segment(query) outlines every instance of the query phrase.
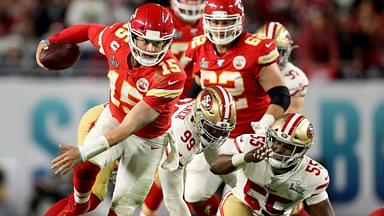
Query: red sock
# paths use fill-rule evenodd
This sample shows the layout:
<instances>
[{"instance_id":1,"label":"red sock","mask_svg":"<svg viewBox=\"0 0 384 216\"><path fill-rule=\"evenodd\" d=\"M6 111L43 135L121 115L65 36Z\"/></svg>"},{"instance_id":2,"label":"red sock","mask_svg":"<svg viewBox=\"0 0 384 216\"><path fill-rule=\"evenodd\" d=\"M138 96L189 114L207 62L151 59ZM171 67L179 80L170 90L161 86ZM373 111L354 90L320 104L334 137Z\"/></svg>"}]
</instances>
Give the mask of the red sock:
<instances>
[{"instance_id":1,"label":"red sock","mask_svg":"<svg viewBox=\"0 0 384 216\"><path fill-rule=\"evenodd\" d=\"M44 216L56 216L63 210L66 205L69 198L69 196L67 197L66 197L53 204L44 214ZM71 193L70 196L74 196L73 195L73 193Z\"/></svg>"},{"instance_id":2,"label":"red sock","mask_svg":"<svg viewBox=\"0 0 384 216\"><path fill-rule=\"evenodd\" d=\"M90 207L88 211L90 212L91 211L95 209L101 202L101 200L93 193L91 193L90 200Z\"/></svg>"},{"instance_id":3,"label":"red sock","mask_svg":"<svg viewBox=\"0 0 384 216\"><path fill-rule=\"evenodd\" d=\"M369 212L369 216L380 216L384 215L384 208L380 208L378 209L377 209L374 211L370 213Z\"/></svg>"},{"instance_id":4,"label":"red sock","mask_svg":"<svg viewBox=\"0 0 384 216\"><path fill-rule=\"evenodd\" d=\"M162 189L154 183L153 183L148 194L147 195L144 201L144 203L150 210L155 211L159 208L161 203L163 199Z\"/></svg>"},{"instance_id":5,"label":"red sock","mask_svg":"<svg viewBox=\"0 0 384 216\"><path fill-rule=\"evenodd\" d=\"M97 166L88 161L79 164L74 167L73 176L73 181L74 187L78 193L85 193L90 192L92 188L95 181L96 177L99 172L100 168Z\"/></svg>"},{"instance_id":6,"label":"red sock","mask_svg":"<svg viewBox=\"0 0 384 216\"><path fill-rule=\"evenodd\" d=\"M109 209L108 216L117 216L117 214L111 209Z\"/></svg>"},{"instance_id":7,"label":"red sock","mask_svg":"<svg viewBox=\"0 0 384 216\"><path fill-rule=\"evenodd\" d=\"M212 216L216 215L220 202L219 198L214 194L208 200L196 203L192 203L193 209L199 216Z\"/></svg>"}]
</instances>

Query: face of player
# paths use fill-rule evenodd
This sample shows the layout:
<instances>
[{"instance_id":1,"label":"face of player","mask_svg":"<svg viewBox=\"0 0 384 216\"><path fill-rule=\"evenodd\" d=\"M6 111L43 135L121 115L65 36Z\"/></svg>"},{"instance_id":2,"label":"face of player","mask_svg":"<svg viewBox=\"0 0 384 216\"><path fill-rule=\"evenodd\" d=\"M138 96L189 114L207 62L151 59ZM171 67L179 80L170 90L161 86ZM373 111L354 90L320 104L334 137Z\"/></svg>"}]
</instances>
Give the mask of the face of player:
<instances>
[{"instance_id":1,"label":"face of player","mask_svg":"<svg viewBox=\"0 0 384 216\"><path fill-rule=\"evenodd\" d=\"M136 36L134 39L134 48L132 52L134 53L132 53L137 61L142 65L147 66L151 66L157 64L164 56L168 49L171 42L171 39L167 40L151 40Z\"/></svg>"},{"instance_id":2,"label":"face of player","mask_svg":"<svg viewBox=\"0 0 384 216\"><path fill-rule=\"evenodd\" d=\"M227 19L229 20L210 20L209 22L210 26L215 27L213 28L223 29L227 28L235 24L236 20L232 19ZM232 35L234 31L235 30L230 30L226 31L222 31L212 32L213 35L218 38L223 39L228 35Z\"/></svg>"},{"instance_id":3,"label":"face of player","mask_svg":"<svg viewBox=\"0 0 384 216\"><path fill-rule=\"evenodd\" d=\"M204 14L203 18L203 22L204 32L207 37L210 41L216 45L229 45L233 41L241 34L242 30L242 17L238 14L225 16Z\"/></svg>"},{"instance_id":4,"label":"face of player","mask_svg":"<svg viewBox=\"0 0 384 216\"><path fill-rule=\"evenodd\" d=\"M272 155L269 161L273 167L278 169L282 168L286 168L291 166L295 164L298 160L304 153L305 152L303 147L296 145L286 143L279 140L272 136L270 136L268 142L269 147L272 149Z\"/></svg>"},{"instance_id":5,"label":"face of player","mask_svg":"<svg viewBox=\"0 0 384 216\"><path fill-rule=\"evenodd\" d=\"M137 37L136 40L136 44L139 49L140 47L140 49L150 53L156 53L161 52L165 44L165 41L157 41L149 40L139 37Z\"/></svg>"}]
</instances>

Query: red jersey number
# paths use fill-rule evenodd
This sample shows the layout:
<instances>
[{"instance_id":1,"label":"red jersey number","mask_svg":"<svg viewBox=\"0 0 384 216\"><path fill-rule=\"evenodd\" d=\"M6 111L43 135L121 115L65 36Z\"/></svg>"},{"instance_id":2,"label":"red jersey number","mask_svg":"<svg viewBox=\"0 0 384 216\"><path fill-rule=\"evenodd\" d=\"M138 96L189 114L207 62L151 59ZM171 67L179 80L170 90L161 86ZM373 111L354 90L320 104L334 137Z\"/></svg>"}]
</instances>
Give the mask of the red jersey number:
<instances>
[{"instance_id":1,"label":"red jersey number","mask_svg":"<svg viewBox=\"0 0 384 216\"><path fill-rule=\"evenodd\" d=\"M284 212L284 210L279 210L274 208L274 204L277 203L288 204L292 202L292 201L274 194L269 193L266 189L259 185L249 180L248 180L244 188L245 201L249 204L249 206L258 211L262 208L261 207L257 199L258 198L253 197L251 194L255 192L259 195L266 197L266 204L265 208L269 213L278 215L282 215Z\"/></svg>"},{"instance_id":2,"label":"red jersey number","mask_svg":"<svg viewBox=\"0 0 384 216\"><path fill-rule=\"evenodd\" d=\"M188 130L186 130L183 135L183 136L180 137L183 142L185 143L188 150L191 151L194 146L195 146L196 142L192 135L192 132Z\"/></svg>"}]
</instances>

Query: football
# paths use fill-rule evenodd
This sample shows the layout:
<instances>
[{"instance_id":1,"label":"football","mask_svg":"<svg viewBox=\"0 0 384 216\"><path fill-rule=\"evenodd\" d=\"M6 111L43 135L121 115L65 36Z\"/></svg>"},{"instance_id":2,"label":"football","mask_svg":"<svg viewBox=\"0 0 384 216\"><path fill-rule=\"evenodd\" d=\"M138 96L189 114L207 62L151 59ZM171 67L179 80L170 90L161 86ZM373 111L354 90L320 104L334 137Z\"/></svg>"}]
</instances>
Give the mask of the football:
<instances>
[{"instance_id":1,"label":"football","mask_svg":"<svg viewBox=\"0 0 384 216\"><path fill-rule=\"evenodd\" d=\"M60 70L65 69L70 67L76 63L80 56L80 52L79 48L80 47L75 44L64 42L59 42L55 43L51 43L48 45L48 49L42 50L41 54L40 55L40 62L47 68L51 70Z\"/></svg>"}]
</instances>

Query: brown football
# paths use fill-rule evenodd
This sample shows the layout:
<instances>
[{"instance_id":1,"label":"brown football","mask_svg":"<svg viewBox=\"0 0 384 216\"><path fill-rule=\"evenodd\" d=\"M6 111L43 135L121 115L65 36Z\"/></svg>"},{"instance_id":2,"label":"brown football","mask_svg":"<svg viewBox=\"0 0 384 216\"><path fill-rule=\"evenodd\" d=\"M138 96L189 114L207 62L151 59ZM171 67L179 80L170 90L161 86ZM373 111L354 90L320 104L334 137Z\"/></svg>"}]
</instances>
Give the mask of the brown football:
<instances>
[{"instance_id":1,"label":"brown football","mask_svg":"<svg viewBox=\"0 0 384 216\"><path fill-rule=\"evenodd\" d=\"M80 47L75 44L64 42L59 42L55 43L51 43L48 45L48 49L42 50L41 54L40 55L40 61L46 68L54 70L60 70L65 69L70 67L76 63L80 56L80 52L79 48Z\"/></svg>"}]
</instances>

